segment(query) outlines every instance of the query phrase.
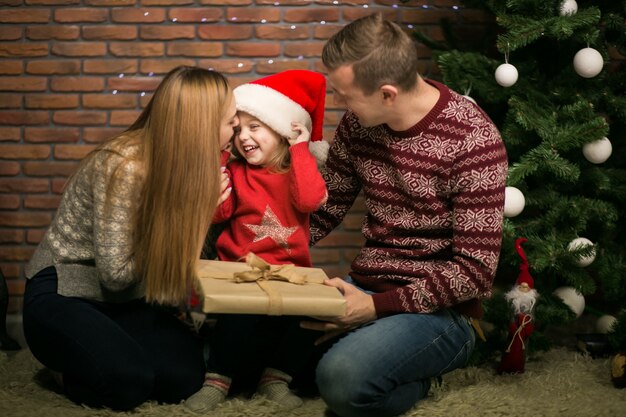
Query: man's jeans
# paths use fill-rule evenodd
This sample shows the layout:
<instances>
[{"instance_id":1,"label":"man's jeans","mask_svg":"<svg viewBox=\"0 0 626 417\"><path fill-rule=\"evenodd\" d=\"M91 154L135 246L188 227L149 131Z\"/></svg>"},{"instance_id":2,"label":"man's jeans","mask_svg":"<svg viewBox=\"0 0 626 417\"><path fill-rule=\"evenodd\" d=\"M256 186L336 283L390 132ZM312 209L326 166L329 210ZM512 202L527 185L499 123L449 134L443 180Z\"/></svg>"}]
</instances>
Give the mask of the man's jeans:
<instances>
[{"instance_id":1,"label":"man's jeans","mask_svg":"<svg viewBox=\"0 0 626 417\"><path fill-rule=\"evenodd\" d=\"M467 319L455 311L445 309L432 314L400 314L379 319L348 334L335 343L325 354L319 362L316 373L316 381L322 397L330 409L341 417L382 417L403 414L428 394L432 378L466 365L469 359L475 343L475 334Z\"/></svg>"}]
</instances>

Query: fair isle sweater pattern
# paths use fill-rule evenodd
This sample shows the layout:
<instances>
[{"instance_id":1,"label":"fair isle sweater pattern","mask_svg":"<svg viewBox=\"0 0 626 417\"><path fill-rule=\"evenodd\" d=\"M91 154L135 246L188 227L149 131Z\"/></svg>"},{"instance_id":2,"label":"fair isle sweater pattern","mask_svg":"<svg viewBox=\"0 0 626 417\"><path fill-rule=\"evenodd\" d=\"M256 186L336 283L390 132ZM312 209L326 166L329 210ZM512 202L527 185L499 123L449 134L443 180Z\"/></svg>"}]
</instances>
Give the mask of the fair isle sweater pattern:
<instances>
[{"instance_id":1,"label":"fair isle sweater pattern","mask_svg":"<svg viewBox=\"0 0 626 417\"><path fill-rule=\"evenodd\" d=\"M329 199L311 218L311 244L319 241L340 223L358 195L362 190L367 211L362 228L366 243L352 263L350 274L360 287L376 292L373 297L378 316L404 312L429 312L467 302L471 304L490 296L501 244L504 195L507 167L506 151L497 128L481 109L440 83L427 81L440 90L440 98L429 114L407 131L395 132L385 125L363 128L355 115L348 111L338 126L323 174L328 187ZM468 314L475 316L480 314L474 306Z\"/></svg>"}]
</instances>

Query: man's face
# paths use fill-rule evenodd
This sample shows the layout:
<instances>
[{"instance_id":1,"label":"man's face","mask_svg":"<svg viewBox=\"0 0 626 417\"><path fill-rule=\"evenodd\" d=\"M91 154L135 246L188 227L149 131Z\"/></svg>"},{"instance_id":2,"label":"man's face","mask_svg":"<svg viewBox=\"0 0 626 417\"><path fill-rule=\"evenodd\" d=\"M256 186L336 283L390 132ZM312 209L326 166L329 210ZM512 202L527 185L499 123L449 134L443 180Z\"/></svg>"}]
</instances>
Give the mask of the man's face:
<instances>
[{"instance_id":1,"label":"man's face","mask_svg":"<svg viewBox=\"0 0 626 417\"><path fill-rule=\"evenodd\" d=\"M351 65L344 65L328 73L328 80L332 90L335 104L350 110L358 117L361 125L365 127L372 127L386 122L381 111L382 107L382 103L379 99L380 95L378 91L371 95L366 96L360 88L354 85L354 74Z\"/></svg>"}]
</instances>

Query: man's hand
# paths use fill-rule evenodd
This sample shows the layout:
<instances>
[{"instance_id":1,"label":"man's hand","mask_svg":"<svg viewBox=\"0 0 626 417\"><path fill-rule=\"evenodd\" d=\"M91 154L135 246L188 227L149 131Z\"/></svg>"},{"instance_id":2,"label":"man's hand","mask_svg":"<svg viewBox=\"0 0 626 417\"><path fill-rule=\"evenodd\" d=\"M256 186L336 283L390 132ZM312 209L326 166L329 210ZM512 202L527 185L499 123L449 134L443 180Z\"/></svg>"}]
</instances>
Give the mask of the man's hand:
<instances>
[{"instance_id":1,"label":"man's hand","mask_svg":"<svg viewBox=\"0 0 626 417\"><path fill-rule=\"evenodd\" d=\"M218 199L218 205L222 204L229 196L233 188L230 185L230 178L227 171L225 167L221 167L221 173L220 192L220 196Z\"/></svg>"},{"instance_id":2,"label":"man's hand","mask_svg":"<svg viewBox=\"0 0 626 417\"><path fill-rule=\"evenodd\" d=\"M316 340L315 344L319 344L338 335L356 328L377 318L373 301L372 296L362 291L353 285L346 282L340 278L326 279L324 284L335 287L343 294L346 301L346 311L343 316L335 318L324 318L318 317L319 322L307 321L302 321L299 325L303 328L327 332L324 336Z\"/></svg>"}]
</instances>

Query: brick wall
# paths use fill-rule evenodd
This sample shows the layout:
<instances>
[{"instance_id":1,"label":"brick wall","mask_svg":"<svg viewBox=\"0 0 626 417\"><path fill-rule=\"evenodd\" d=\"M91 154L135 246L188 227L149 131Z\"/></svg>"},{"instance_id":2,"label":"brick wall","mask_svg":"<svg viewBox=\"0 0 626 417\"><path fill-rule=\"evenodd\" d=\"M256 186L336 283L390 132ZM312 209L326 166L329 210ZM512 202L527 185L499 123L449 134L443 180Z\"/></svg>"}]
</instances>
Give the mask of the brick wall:
<instances>
[{"instance_id":1,"label":"brick wall","mask_svg":"<svg viewBox=\"0 0 626 417\"><path fill-rule=\"evenodd\" d=\"M124 129L137 117L164 73L181 64L211 67L225 74L234 86L268 74L287 69L323 70L319 57L325 40L348 22L375 11L381 11L410 31L415 28L441 40L440 19L444 17L467 28L483 25L487 18L482 12L460 8L458 0L431 0L403 2L396 0L0 0L0 267L7 278L10 295L9 313L20 313L24 286L23 269L54 215L65 181L85 154L103 140ZM330 276L344 276L363 239L359 232L364 206L360 198L341 226L313 249L313 263L326 269ZM324 136L330 139L342 112L328 96ZM426 48L419 46L422 73L437 79L437 71Z\"/></svg>"}]
</instances>

